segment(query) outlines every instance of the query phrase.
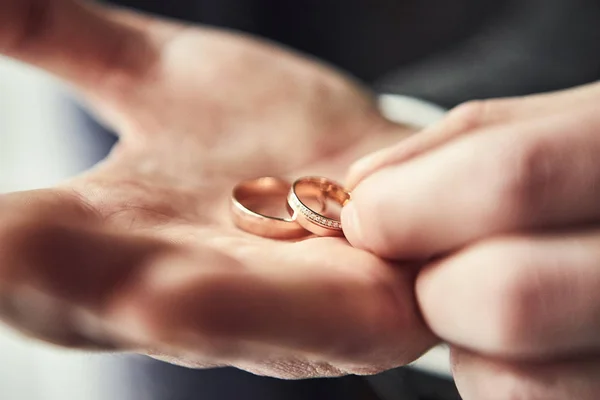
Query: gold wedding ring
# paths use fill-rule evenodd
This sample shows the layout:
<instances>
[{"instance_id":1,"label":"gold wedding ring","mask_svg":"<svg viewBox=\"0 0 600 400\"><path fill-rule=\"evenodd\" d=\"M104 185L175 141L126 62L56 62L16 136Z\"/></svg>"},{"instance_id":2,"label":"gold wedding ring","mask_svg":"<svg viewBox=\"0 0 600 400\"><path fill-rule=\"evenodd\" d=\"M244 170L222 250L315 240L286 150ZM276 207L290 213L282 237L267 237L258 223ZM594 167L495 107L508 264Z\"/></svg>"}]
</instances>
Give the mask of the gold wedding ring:
<instances>
[{"instance_id":1,"label":"gold wedding ring","mask_svg":"<svg viewBox=\"0 0 600 400\"><path fill-rule=\"evenodd\" d=\"M332 216L328 209L327 202L332 201L342 207L348 203L351 197L350 193L339 184L329 179L321 177L306 177L298 179L292 185L286 180L274 177L264 177L244 181L235 186L232 192L230 208L233 221L237 227L247 232L263 237L281 240L303 238L311 233L318 236L328 237L343 236L342 225L339 217ZM282 206L287 198L287 207L290 217L278 217L256 210L261 206L260 202L268 198L281 197Z\"/></svg>"},{"instance_id":2,"label":"gold wedding ring","mask_svg":"<svg viewBox=\"0 0 600 400\"><path fill-rule=\"evenodd\" d=\"M350 193L344 189L341 185L329 179L320 177L305 177L297 180L293 183L287 198L289 206L293 213L292 218L305 229L316 235L326 237L339 236L343 236L342 225L340 219L322 214L323 210L316 211L311 208L304 199L307 197L317 197L336 202L342 207L350 201L351 197Z\"/></svg>"},{"instance_id":3,"label":"gold wedding ring","mask_svg":"<svg viewBox=\"0 0 600 400\"><path fill-rule=\"evenodd\" d=\"M281 197L281 205L285 204L285 199L291 188L290 182L279 178L271 177L262 177L262 178L246 180L236 185L232 191L230 209L233 221L237 227L249 233L268 238L285 240L300 238L311 234L292 218L282 218L268 215L254 210L260 206L261 200L270 197Z\"/></svg>"}]
</instances>

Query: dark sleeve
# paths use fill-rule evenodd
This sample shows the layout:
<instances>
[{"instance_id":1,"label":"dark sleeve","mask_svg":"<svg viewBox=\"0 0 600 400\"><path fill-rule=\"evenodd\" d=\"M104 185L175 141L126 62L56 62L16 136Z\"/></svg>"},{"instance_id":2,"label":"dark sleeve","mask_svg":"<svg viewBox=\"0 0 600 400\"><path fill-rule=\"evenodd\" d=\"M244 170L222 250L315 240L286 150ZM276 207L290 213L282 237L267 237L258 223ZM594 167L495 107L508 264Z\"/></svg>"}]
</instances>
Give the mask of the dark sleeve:
<instances>
[{"instance_id":1,"label":"dark sleeve","mask_svg":"<svg viewBox=\"0 0 600 400\"><path fill-rule=\"evenodd\" d=\"M380 79L375 85L378 91L413 96L448 107L473 99L522 95L571 87L597 80L600 76L600 3L596 0L523 0L514 3L491 24L468 40L444 52L400 69Z\"/></svg>"}]
</instances>

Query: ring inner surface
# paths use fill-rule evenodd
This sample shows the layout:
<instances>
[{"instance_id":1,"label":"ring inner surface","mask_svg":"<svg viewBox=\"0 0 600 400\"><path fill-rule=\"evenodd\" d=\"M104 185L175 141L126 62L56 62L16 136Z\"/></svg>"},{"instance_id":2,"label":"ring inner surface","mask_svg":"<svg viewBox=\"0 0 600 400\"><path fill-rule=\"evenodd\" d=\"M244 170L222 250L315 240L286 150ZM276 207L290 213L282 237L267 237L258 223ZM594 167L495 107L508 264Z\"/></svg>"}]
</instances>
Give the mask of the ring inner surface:
<instances>
[{"instance_id":1,"label":"ring inner surface","mask_svg":"<svg viewBox=\"0 0 600 400\"><path fill-rule=\"evenodd\" d=\"M244 207L254 213L267 218L289 220L289 214L286 209L285 204L286 197L291 185L284 181L273 178L263 178L252 181L245 182L236 187L233 194L236 201Z\"/></svg>"},{"instance_id":2,"label":"ring inner surface","mask_svg":"<svg viewBox=\"0 0 600 400\"><path fill-rule=\"evenodd\" d=\"M321 179L316 178L312 179L308 179L297 182L294 189L297 197L303 204L315 212L320 214L330 219L339 220L340 216L341 208L350 201L350 194L341 187L340 185L326 179ZM318 197L322 198L326 205L325 210L321 210L312 206L306 201L311 198Z\"/></svg>"}]
</instances>

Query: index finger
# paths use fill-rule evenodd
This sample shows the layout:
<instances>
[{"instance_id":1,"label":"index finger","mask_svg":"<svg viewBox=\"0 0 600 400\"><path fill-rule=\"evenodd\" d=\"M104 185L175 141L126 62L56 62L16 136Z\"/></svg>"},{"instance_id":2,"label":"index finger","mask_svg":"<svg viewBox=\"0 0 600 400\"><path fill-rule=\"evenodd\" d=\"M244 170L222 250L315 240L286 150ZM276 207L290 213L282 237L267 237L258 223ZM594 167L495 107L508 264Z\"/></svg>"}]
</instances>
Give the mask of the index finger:
<instances>
[{"instance_id":1,"label":"index finger","mask_svg":"<svg viewBox=\"0 0 600 400\"><path fill-rule=\"evenodd\" d=\"M342 212L344 233L352 244L388 258L425 258L453 250L471 242L496 234L585 222L600 215L596 200L600 197L600 171L597 167L597 156L600 152L600 136L597 132L600 118L594 109L590 108L548 118L486 129L461 137L405 163L382 169L361 182L352 193L353 200Z\"/></svg>"}]
</instances>

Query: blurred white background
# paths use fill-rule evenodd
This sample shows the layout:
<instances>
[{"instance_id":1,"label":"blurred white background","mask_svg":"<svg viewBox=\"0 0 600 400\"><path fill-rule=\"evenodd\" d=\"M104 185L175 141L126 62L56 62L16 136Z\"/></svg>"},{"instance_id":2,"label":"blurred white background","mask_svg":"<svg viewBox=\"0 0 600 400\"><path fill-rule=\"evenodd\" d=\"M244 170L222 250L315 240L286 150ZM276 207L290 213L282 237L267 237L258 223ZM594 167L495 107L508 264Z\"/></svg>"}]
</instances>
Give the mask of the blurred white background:
<instances>
[{"instance_id":1,"label":"blurred white background","mask_svg":"<svg viewBox=\"0 0 600 400\"><path fill-rule=\"evenodd\" d=\"M90 162L78 156L82 144L73 132L71 113L59 85L47 76L31 68L0 58L0 192L31 189L45 187L79 171ZM24 339L0 325L0 400L98 400L115 399L107 372L106 361L115 356L102 356L83 353L69 352Z\"/></svg>"}]
</instances>

